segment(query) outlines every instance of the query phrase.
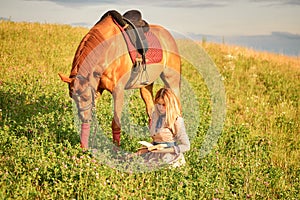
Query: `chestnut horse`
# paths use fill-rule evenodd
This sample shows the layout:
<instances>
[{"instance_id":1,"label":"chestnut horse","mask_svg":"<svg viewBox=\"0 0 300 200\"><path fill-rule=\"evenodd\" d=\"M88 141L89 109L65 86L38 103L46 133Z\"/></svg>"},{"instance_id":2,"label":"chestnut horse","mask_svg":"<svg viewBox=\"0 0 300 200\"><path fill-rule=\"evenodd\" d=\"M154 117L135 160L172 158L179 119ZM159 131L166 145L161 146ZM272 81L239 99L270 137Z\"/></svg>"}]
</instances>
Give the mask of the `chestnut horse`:
<instances>
[{"instance_id":1,"label":"chestnut horse","mask_svg":"<svg viewBox=\"0 0 300 200\"><path fill-rule=\"evenodd\" d=\"M66 76L60 73L61 80L69 84L69 91L70 95L74 100L78 110L78 114L81 121L81 148L88 148L88 141L90 129L90 123L92 119L92 110L95 105L95 98L101 95L104 90L108 91L112 94L114 107L112 124L113 142L120 146L121 120L121 115L124 97L124 90L129 89L140 89L141 96L146 106L146 111L150 120L151 113L153 106L153 84L156 79L160 77L164 83L165 87L172 88L179 97L181 64L177 46L175 40L167 30L160 26L156 25L149 25L149 31L155 35L161 46L162 57L160 61L156 63L148 63L145 68L136 66L130 56L128 48L128 44L124 38L124 35L112 15L108 14L92 27L82 40L77 49L73 62L70 77ZM147 49L155 48L150 45Z\"/></svg>"}]
</instances>

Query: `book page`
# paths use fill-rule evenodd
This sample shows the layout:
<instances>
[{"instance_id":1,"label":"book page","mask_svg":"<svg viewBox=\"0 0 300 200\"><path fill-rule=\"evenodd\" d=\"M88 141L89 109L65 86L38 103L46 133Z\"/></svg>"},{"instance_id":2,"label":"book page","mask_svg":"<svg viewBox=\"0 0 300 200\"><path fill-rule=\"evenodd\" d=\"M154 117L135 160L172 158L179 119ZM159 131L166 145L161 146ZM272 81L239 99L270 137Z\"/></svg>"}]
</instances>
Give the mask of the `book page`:
<instances>
[{"instance_id":1,"label":"book page","mask_svg":"<svg viewBox=\"0 0 300 200\"><path fill-rule=\"evenodd\" d=\"M150 143L145 141L139 141L138 143L143 145L147 147L152 147L154 145Z\"/></svg>"}]
</instances>

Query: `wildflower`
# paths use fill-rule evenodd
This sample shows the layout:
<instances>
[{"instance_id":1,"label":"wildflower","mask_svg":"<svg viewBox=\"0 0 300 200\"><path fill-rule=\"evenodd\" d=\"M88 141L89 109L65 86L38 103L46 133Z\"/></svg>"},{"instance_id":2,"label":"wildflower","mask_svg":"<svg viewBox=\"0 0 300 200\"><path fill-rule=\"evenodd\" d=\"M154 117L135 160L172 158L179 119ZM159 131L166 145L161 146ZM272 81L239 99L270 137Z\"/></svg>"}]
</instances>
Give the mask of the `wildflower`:
<instances>
[{"instance_id":1,"label":"wildflower","mask_svg":"<svg viewBox=\"0 0 300 200\"><path fill-rule=\"evenodd\" d=\"M264 182L265 185L268 186L269 186L269 183L268 182Z\"/></svg>"}]
</instances>

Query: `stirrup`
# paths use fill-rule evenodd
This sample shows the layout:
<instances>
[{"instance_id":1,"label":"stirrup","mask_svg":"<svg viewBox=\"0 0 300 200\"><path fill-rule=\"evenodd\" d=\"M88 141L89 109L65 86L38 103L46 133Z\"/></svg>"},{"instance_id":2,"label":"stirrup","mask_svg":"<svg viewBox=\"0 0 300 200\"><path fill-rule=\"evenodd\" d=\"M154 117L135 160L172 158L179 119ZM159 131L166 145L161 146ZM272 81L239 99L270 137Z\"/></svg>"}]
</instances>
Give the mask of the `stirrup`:
<instances>
[{"instance_id":1,"label":"stirrup","mask_svg":"<svg viewBox=\"0 0 300 200\"><path fill-rule=\"evenodd\" d=\"M149 80L149 76L146 68L146 64L142 64L143 66L142 65L143 68L140 79L140 84L143 85L148 85L150 83ZM146 80L145 81L141 80L143 79L143 75L145 74Z\"/></svg>"},{"instance_id":2,"label":"stirrup","mask_svg":"<svg viewBox=\"0 0 300 200\"><path fill-rule=\"evenodd\" d=\"M143 59L139 57L138 57L134 60L137 62L142 63L143 61ZM145 62L148 62L150 60L146 59L145 58Z\"/></svg>"},{"instance_id":3,"label":"stirrup","mask_svg":"<svg viewBox=\"0 0 300 200\"><path fill-rule=\"evenodd\" d=\"M149 80L149 76L147 71L146 62L147 61L143 62L145 60L147 60L139 57L137 57L136 60L136 65L134 66L140 66L135 69L138 70L139 70L141 66L142 68L140 76L140 84L143 85L148 85L150 84ZM146 80L144 82L143 78L145 75Z\"/></svg>"}]
</instances>

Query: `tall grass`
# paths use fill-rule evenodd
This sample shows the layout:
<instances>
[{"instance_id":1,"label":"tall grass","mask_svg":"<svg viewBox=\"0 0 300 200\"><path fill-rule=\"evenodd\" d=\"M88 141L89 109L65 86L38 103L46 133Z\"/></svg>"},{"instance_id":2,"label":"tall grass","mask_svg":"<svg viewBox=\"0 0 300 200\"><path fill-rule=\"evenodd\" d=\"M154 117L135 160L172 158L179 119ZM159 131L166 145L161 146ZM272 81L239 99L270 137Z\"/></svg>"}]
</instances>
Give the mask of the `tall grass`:
<instances>
[{"instance_id":1,"label":"tall grass","mask_svg":"<svg viewBox=\"0 0 300 200\"><path fill-rule=\"evenodd\" d=\"M207 43L200 44L208 53L214 61L223 77L226 91L227 113L223 131L216 147L204 158L199 158L199 150L210 121L210 95L201 78L196 76L193 67L183 61L183 73L198 97L199 103L198 108L201 115L195 137L192 141L192 150L186 153L187 166L177 169L162 169L145 173L128 173L114 169L96 159L80 149L77 128L74 124L72 101L69 97L67 86L61 82L56 73L60 72L69 73L75 51L82 37L89 30L62 25L6 22L2 21L0 25L0 193L0 199L300 199L300 141L298 136L300 131L299 106L300 76L300 59L254 51L240 47ZM97 115L101 128L110 139L111 107L111 96L105 92L97 104L98 108ZM147 125L143 102L136 91L129 101L136 124ZM136 150L138 139L128 130L122 137L122 148L131 151Z\"/></svg>"}]
</instances>

